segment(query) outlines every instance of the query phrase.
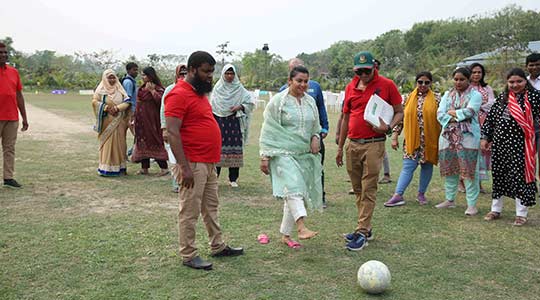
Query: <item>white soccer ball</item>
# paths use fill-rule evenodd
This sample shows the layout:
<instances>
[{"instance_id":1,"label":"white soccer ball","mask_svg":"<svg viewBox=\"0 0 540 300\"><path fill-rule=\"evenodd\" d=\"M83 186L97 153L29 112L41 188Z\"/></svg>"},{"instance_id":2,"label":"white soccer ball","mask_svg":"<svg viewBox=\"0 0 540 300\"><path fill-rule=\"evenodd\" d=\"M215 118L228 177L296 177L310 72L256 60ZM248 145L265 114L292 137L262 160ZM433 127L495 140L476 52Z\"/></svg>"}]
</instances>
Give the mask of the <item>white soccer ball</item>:
<instances>
[{"instance_id":1,"label":"white soccer ball","mask_svg":"<svg viewBox=\"0 0 540 300\"><path fill-rule=\"evenodd\" d=\"M363 290L370 294L378 294L383 292L390 286L391 280L391 275L389 270L387 266L383 263L379 261L374 260L370 260L362 265L359 269L357 274L358 282Z\"/></svg>"}]
</instances>

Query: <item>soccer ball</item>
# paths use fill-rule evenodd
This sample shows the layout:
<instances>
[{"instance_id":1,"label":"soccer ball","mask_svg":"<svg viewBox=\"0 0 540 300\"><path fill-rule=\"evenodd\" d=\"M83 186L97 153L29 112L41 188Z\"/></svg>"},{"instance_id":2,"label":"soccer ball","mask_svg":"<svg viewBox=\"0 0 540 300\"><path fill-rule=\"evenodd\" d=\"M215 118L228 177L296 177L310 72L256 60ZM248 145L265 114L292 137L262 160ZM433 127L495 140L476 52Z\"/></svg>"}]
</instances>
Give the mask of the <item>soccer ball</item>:
<instances>
[{"instance_id":1,"label":"soccer ball","mask_svg":"<svg viewBox=\"0 0 540 300\"><path fill-rule=\"evenodd\" d=\"M370 260L362 265L359 269L357 274L358 282L363 290L370 294L379 294L383 292L390 286L391 280L391 275L389 270L387 266L383 263L379 261L374 260Z\"/></svg>"}]
</instances>

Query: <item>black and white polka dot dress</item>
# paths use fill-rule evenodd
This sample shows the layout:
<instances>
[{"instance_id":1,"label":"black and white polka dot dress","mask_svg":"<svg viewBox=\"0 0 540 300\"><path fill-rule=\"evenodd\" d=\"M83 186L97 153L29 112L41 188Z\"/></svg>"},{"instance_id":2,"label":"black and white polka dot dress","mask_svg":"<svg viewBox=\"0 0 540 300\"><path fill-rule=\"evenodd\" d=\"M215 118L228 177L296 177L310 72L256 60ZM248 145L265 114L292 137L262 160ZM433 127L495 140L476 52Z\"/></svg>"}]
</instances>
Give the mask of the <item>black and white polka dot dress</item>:
<instances>
[{"instance_id":1,"label":"black and white polka dot dress","mask_svg":"<svg viewBox=\"0 0 540 300\"><path fill-rule=\"evenodd\" d=\"M492 153L493 199L497 199L503 196L520 199L522 204L526 206L533 206L536 202L536 194L537 190L536 183L525 183L524 158L525 153L524 146L524 134L522 129L512 116L507 106L507 102L504 98L504 94L500 94L497 98L482 127L482 138L492 142ZM540 113L540 93L535 90L529 90L528 94L528 98L532 108L533 118L537 120ZM524 111L524 93L516 96L519 105Z\"/></svg>"}]
</instances>

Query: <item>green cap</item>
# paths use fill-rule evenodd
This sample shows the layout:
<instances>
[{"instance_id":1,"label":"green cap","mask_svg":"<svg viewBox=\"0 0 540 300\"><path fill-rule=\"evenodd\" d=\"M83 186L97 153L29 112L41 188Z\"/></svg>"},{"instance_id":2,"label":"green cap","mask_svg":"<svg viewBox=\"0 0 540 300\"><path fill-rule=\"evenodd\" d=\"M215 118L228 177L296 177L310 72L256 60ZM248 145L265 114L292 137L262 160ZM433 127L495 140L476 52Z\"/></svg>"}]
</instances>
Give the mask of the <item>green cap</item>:
<instances>
[{"instance_id":1,"label":"green cap","mask_svg":"<svg viewBox=\"0 0 540 300\"><path fill-rule=\"evenodd\" d=\"M372 54L368 51L364 51L357 53L354 58L354 68L366 68L370 69L374 67L374 59Z\"/></svg>"}]
</instances>

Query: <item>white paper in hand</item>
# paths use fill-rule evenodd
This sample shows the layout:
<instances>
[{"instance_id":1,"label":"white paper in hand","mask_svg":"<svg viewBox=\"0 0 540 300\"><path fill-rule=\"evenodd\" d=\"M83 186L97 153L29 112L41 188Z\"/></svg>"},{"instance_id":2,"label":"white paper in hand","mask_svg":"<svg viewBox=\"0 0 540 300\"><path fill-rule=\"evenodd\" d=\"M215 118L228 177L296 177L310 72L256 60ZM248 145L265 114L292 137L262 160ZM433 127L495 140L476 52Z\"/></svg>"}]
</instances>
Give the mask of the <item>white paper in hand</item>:
<instances>
[{"instance_id":1,"label":"white paper in hand","mask_svg":"<svg viewBox=\"0 0 540 300\"><path fill-rule=\"evenodd\" d=\"M391 123L394 113L393 107L380 97L374 93L369 100L364 112L364 118L367 122L376 127L379 127L379 117L388 125Z\"/></svg>"}]
</instances>

